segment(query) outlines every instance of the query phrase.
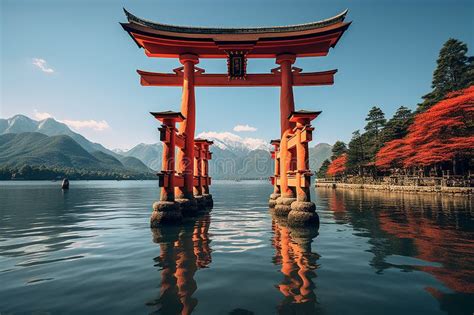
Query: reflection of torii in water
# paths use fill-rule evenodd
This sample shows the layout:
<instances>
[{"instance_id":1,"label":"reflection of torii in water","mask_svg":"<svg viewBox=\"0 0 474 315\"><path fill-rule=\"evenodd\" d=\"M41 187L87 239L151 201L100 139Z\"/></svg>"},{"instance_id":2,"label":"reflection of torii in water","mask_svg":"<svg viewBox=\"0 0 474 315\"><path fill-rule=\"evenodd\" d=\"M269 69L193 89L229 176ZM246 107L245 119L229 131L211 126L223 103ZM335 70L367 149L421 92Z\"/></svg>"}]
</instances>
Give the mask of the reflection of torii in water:
<instances>
[{"instance_id":1,"label":"reflection of torii in water","mask_svg":"<svg viewBox=\"0 0 474 315\"><path fill-rule=\"evenodd\" d=\"M274 234L272 245L275 247L276 253L273 260L274 264L281 265L281 272L284 276L284 280L276 286L284 297L278 308L278 313L314 314L316 310L316 295L314 291L315 287L312 279L316 277L317 262L319 255L311 251L311 244L313 239L317 236L318 232L316 228L289 228L285 219L274 218L272 222L272 227Z\"/></svg>"},{"instance_id":2,"label":"reflection of torii in water","mask_svg":"<svg viewBox=\"0 0 474 315\"><path fill-rule=\"evenodd\" d=\"M157 263L156 265L162 269L161 276L160 297L146 304L150 306L157 307L157 313L174 314L190 314L199 302L192 296L198 287L194 278L195 273L199 269L208 267L212 260L211 254L210 241L208 234L210 223L210 219L209 215L205 215L180 226L168 226L152 229L153 237L153 241L160 245L160 255L154 259Z\"/></svg>"}]
</instances>

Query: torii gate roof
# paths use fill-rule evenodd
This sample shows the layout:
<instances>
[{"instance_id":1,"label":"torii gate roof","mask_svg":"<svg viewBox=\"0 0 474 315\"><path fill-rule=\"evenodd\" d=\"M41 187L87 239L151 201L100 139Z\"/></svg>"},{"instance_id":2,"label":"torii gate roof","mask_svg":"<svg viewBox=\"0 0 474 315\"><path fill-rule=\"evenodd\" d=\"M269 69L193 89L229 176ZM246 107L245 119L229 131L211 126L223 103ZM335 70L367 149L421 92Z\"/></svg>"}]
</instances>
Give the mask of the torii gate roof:
<instances>
[{"instance_id":1,"label":"torii gate roof","mask_svg":"<svg viewBox=\"0 0 474 315\"><path fill-rule=\"evenodd\" d=\"M180 55L188 53L195 54L202 58L227 58L227 51L242 51L246 53L248 58L271 58L277 55L287 53L293 54L298 57L319 56L326 56L330 48L334 47L344 32L349 26L351 22L344 22L347 10L333 17L323 20L309 23L285 26L238 28L220 28L183 26L169 25L142 19L124 10L129 23L121 23L122 27L130 34L139 47L144 48L146 55L150 57L167 57L176 58Z\"/></svg>"}]
</instances>

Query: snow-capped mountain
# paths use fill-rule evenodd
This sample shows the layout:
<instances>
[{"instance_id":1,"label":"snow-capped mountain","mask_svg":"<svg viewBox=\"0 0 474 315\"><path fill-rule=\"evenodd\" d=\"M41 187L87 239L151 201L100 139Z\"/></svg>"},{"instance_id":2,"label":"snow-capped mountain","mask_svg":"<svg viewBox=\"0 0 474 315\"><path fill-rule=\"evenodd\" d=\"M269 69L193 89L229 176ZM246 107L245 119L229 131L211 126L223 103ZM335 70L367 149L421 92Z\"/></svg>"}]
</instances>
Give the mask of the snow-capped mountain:
<instances>
[{"instance_id":1,"label":"snow-capped mountain","mask_svg":"<svg viewBox=\"0 0 474 315\"><path fill-rule=\"evenodd\" d=\"M202 138L214 141L214 146L219 148L223 150L227 150L239 152L249 152L255 150L261 150L270 151L271 147L270 143L264 139L245 137L245 138L235 134L228 132L209 132L205 132L198 134L197 138Z\"/></svg>"},{"instance_id":2,"label":"snow-capped mountain","mask_svg":"<svg viewBox=\"0 0 474 315\"><path fill-rule=\"evenodd\" d=\"M36 132L39 124L38 121L33 120L23 115L16 115L12 117L7 119L0 119L0 134L11 133L32 132Z\"/></svg>"}]
</instances>

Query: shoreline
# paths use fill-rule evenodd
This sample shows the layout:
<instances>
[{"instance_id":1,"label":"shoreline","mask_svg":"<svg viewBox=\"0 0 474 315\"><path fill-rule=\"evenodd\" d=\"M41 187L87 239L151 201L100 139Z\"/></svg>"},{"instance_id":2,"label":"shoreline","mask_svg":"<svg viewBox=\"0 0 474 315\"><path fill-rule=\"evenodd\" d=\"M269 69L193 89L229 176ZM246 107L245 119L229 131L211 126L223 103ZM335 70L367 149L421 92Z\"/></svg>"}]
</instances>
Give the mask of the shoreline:
<instances>
[{"instance_id":1,"label":"shoreline","mask_svg":"<svg viewBox=\"0 0 474 315\"><path fill-rule=\"evenodd\" d=\"M346 189L370 190L379 191L403 192L424 193L450 194L451 195L474 195L474 187L459 187L425 186L413 186L391 185L369 184L354 184L334 182L315 182L315 188L319 188Z\"/></svg>"}]
</instances>

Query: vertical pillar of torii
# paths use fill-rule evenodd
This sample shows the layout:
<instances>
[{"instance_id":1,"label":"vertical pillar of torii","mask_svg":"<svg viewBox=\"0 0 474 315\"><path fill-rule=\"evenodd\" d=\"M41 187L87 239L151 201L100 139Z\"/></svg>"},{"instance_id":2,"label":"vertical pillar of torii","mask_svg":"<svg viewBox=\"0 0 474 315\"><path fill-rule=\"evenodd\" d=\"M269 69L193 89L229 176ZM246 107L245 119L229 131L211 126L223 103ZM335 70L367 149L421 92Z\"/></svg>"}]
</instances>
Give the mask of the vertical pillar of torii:
<instances>
[{"instance_id":1,"label":"vertical pillar of torii","mask_svg":"<svg viewBox=\"0 0 474 315\"><path fill-rule=\"evenodd\" d=\"M288 217L289 226L305 226L320 222L315 210L315 204L310 201L310 186L309 153L308 142L311 141L312 128L310 122L321 113L301 110L295 111L293 91L293 69L292 65L296 59L295 55L289 54L277 55L276 63L280 65L281 84L280 97L280 114L281 140L272 140L271 144L274 145L275 171L273 179L274 191L270 196L269 206L274 209L276 215Z\"/></svg>"},{"instance_id":2,"label":"vertical pillar of torii","mask_svg":"<svg viewBox=\"0 0 474 315\"><path fill-rule=\"evenodd\" d=\"M295 125L294 123L289 120L289 117L295 109L293 91L293 81L292 64L296 61L296 56L292 54L283 54L277 56L276 63L280 65L281 79L280 102L280 123L281 129L280 152L280 195L277 199L275 209L276 213L280 215L287 215L291 210L291 202L296 201L295 196L295 192L288 186L288 172L290 169L292 156L291 153L288 149L288 139Z\"/></svg>"},{"instance_id":3,"label":"vertical pillar of torii","mask_svg":"<svg viewBox=\"0 0 474 315\"><path fill-rule=\"evenodd\" d=\"M185 135L185 144L184 148L178 150L177 161L177 171L182 174L184 178L184 183L183 187L175 187L176 202L180 203L183 214L195 212L197 208L196 202L193 196L194 170L194 146L195 124L195 117L196 113L195 106L195 96L194 81L195 65L200 62L198 56L193 54L182 54L179 59L183 67L183 84L182 93L181 112L186 119L179 125L179 134Z\"/></svg>"}]
</instances>

